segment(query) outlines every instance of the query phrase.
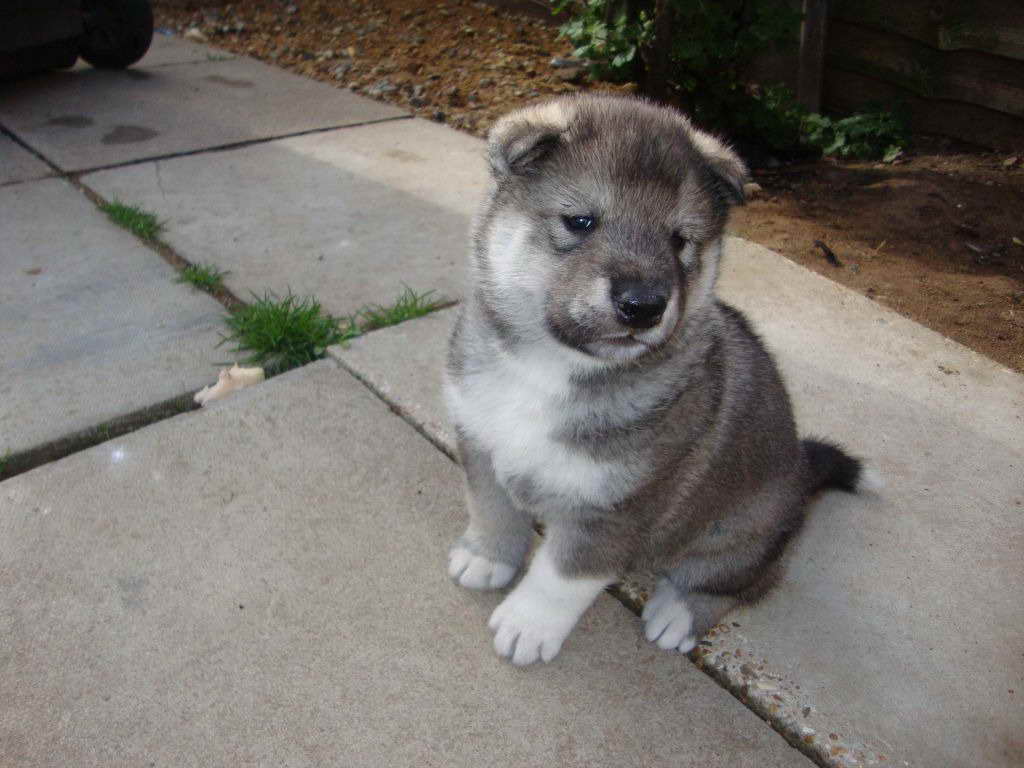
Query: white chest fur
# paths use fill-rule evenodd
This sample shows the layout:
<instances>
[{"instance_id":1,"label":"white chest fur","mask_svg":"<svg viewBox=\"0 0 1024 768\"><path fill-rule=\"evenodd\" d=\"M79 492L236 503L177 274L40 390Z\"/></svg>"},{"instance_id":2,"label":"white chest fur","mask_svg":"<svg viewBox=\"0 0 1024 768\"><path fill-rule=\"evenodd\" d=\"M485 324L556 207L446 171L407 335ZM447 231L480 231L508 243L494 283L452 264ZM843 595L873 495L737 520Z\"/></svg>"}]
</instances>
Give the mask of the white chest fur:
<instances>
[{"instance_id":1,"label":"white chest fur","mask_svg":"<svg viewBox=\"0 0 1024 768\"><path fill-rule=\"evenodd\" d=\"M517 355L497 351L480 371L446 383L446 397L451 417L472 440L490 452L498 481L507 488L512 478L529 478L533 487L543 494L562 498L567 502L604 506L617 502L629 492L630 474L620 462L599 460L555 438L573 396L570 380L572 365L553 344L533 349L529 354Z\"/></svg>"}]
</instances>

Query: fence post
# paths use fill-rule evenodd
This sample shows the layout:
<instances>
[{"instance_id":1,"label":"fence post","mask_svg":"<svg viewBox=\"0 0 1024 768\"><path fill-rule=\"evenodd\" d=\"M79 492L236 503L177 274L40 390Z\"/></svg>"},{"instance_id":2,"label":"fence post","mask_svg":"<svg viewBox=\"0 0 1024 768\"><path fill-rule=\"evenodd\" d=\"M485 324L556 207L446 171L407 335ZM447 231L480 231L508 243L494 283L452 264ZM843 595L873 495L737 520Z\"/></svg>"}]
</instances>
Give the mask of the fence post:
<instances>
[{"instance_id":1,"label":"fence post","mask_svg":"<svg viewBox=\"0 0 1024 768\"><path fill-rule=\"evenodd\" d=\"M801 26L797 98L802 105L812 112L820 112L821 102L825 47L827 30L828 0L803 0L803 20Z\"/></svg>"}]
</instances>

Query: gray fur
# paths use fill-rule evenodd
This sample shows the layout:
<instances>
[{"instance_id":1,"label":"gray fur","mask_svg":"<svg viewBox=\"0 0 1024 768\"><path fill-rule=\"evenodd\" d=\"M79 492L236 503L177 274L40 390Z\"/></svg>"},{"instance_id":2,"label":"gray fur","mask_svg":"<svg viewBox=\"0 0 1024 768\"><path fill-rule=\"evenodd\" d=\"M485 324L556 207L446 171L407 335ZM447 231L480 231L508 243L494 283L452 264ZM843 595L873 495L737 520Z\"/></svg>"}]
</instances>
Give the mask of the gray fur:
<instances>
[{"instance_id":1,"label":"gray fur","mask_svg":"<svg viewBox=\"0 0 1024 768\"><path fill-rule=\"evenodd\" d=\"M811 469L795 428L788 397L773 360L741 314L713 297L722 234L730 205L741 199L746 169L729 148L696 129L680 114L637 99L579 96L515 112L495 125L488 148L496 187L477 223L470 266L472 287L452 336L447 370L454 419L471 499L470 549L517 568L527 552L529 519L542 521L565 576L596 577L642 569L660 571L690 607L697 639L737 603L758 600L776 582L786 545L801 526L807 500L828 478L828 467ZM491 451L537 425L496 418L493 436L483 416L470 423L476 382L506 360L532 360L566 359L568 384L553 394L552 420L541 429L553 443L552 456L604 468L594 484L605 496L559 489L540 465L531 470L528 448L507 467L496 469ZM599 287L616 279L656 282L671 292L676 310L638 346L627 339L609 342L607 336L626 333ZM598 227L583 235L569 230L561 216L595 215ZM504 235L521 237L517 250L504 252ZM500 381L511 390L527 384L510 376ZM529 269L501 264L521 258Z\"/></svg>"}]
</instances>

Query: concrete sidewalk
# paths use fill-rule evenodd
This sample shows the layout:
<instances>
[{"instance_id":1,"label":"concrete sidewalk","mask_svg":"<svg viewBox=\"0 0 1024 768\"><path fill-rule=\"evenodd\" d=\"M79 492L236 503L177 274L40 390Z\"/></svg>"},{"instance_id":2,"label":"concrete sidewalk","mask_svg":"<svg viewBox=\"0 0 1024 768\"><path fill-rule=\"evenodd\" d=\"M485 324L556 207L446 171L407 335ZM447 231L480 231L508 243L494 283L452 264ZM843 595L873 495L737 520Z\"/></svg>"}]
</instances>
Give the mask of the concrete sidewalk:
<instances>
[{"instance_id":1,"label":"concrete sidewalk","mask_svg":"<svg viewBox=\"0 0 1024 768\"><path fill-rule=\"evenodd\" d=\"M1024 541L1024 444L1024 378L754 243L734 238L728 244L721 294L745 311L776 354L787 381L802 433L834 438L881 470L889 486L878 495L826 494L818 503L792 554L783 584L763 604L735 613L715 634L698 663L796 738L804 738L822 761L855 765L905 761L920 766L1010 766L1024 763L1021 725L1024 721L1024 618L1021 546ZM331 354L439 445L453 452L453 438L444 413L440 366L455 309L360 338Z\"/></svg>"},{"instance_id":2,"label":"concrete sidewalk","mask_svg":"<svg viewBox=\"0 0 1024 768\"><path fill-rule=\"evenodd\" d=\"M451 310L366 336L332 355L360 379L328 360L271 381L211 409L166 420L0 483L0 633L0 763L22 765L240 765L807 765L808 761L685 658L651 650L631 613L604 596L551 666L518 671L494 658L484 622L497 597L464 593L444 577L444 554L463 517L459 471L439 450L451 448L438 386ZM183 258L228 269L233 292L313 293L336 315L393 299L404 287L458 298L469 220L487 184L480 141L384 105L212 49L158 36L148 58L127 73L103 73L84 67L0 86L0 146L0 262L9 278L1 289L0 459L199 387L213 378L220 305L180 284L158 255L112 225L62 173L77 171L85 188L153 212L167 225L164 237ZM732 239L722 292L749 314L783 364L803 432L832 436L878 464L890 485L880 496L827 495L820 501L776 595L722 625L697 663L824 765L1013 766L1024 764L1024 610L1022 604L1024 379L754 244Z\"/></svg>"},{"instance_id":3,"label":"concrete sidewalk","mask_svg":"<svg viewBox=\"0 0 1024 768\"><path fill-rule=\"evenodd\" d=\"M459 469L333 362L324 361L272 380L202 412L179 416L1 483L0 581L5 585L0 620L4 646L0 666L0 749L3 765L88 767L109 765L238 766L609 766L810 766L808 760L683 657L661 653L643 640L636 619L610 597L602 597L570 639L559 663L525 671L494 656L485 620L501 595L466 592L447 579L446 548L463 527Z\"/></svg>"}]
</instances>

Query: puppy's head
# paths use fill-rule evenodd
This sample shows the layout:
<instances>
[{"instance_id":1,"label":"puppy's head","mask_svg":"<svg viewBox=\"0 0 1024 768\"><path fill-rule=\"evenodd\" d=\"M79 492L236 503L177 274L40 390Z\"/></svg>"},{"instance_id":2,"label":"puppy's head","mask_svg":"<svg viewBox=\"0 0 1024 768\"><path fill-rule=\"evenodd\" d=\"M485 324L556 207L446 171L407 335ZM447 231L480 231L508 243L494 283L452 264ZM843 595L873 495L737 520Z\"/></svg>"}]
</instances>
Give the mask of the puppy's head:
<instances>
[{"instance_id":1,"label":"puppy's head","mask_svg":"<svg viewBox=\"0 0 1024 768\"><path fill-rule=\"evenodd\" d=\"M633 360L667 343L694 311L712 300L722 231L731 205L742 202L746 169L738 157L717 139L699 131L680 113L638 99L579 95L518 110L499 120L489 135L489 158L497 188L477 234L476 282L503 323L521 335L543 331L589 357L611 361Z\"/></svg>"}]
</instances>

